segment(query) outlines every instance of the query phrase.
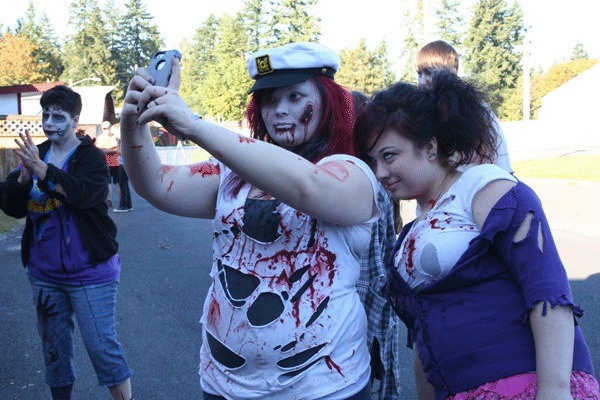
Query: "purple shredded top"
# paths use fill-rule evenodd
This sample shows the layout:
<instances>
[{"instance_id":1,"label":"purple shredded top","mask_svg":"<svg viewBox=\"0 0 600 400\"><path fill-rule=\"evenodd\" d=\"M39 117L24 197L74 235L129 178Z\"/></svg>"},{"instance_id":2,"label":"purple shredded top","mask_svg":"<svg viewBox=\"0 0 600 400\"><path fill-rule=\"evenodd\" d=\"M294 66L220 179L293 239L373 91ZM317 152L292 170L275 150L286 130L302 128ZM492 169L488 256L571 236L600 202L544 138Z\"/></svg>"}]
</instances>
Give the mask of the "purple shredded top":
<instances>
[{"instance_id":1,"label":"purple shredded top","mask_svg":"<svg viewBox=\"0 0 600 400\"><path fill-rule=\"evenodd\" d=\"M548 304L552 307L559 305L571 307L576 318L583 315L583 310L573 303L567 275L557 250L539 199L532 189L519 181L492 209L479 235L475 237L447 276L415 291L409 287L393 265L394 256L412 223L404 227L389 260L387 288L392 305L409 329L409 345L415 344L429 382L435 386L437 400L514 374L536 371L534 341L528 317L529 312L538 302L544 302L544 315ZM589 350L579 326L574 320L575 338L573 369L595 375ZM512 240L525 217L530 211L534 215L528 237L517 243ZM537 236L538 228L543 232L543 251L538 247Z\"/></svg>"}]
</instances>

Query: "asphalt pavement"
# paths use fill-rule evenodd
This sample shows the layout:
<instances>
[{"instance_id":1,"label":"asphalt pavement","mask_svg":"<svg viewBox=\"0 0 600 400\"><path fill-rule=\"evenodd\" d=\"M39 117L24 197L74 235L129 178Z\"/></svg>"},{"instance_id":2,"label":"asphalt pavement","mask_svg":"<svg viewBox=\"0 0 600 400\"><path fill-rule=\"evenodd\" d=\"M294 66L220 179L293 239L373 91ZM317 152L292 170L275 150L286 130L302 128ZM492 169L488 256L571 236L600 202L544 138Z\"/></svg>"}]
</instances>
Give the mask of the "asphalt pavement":
<instances>
[{"instance_id":1,"label":"asphalt pavement","mask_svg":"<svg viewBox=\"0 0 600 400\"><path fill-rule=\"evenodd\" d=\"M201 399L198 374L201 307L209 284L212 232L210 221L176 217L157 210L133 192L134 211L127 213L111 214L118 227L119 250L123 263L117 306L117 331L133 373L132 384L136 400L179 399ZM582 185L541 181L538 187L532 184L550 211L548 216L559 215L551 224L571 281L574 297L586 312L580 322L598 369L600 365L600 270L597 228L599 215L596 201L600 196L600 185ZM0 238L0 270L3 274L0 285L0 400L31 400L50 399L49 391L44 382L43 360L35 323L35 315L29 282L20 262L20 228ZM108 392L98 386L96 377L79 336L76 331L75 362L78 378L73 391L73 400L109 399ZM412 353L404 348L401 358L403 399L416 399L412 371ZM590 196L592 208L582 209L579 204Z\"/></svg>"},{"instance_id":2,"label":"asphalt pavement","mask_svg":"<svg viewBox=\"0 0 600 400\"><path fill-rule=\"evenodd\" d=\"M172 216L154 208L138 196L133 194L134 210L128 213L110 213L118 227L119 252L123 263L117 303L117 327L118 337L124 347L129 365L133 372L132 383L136 399L201 399L198 372L200 339L200 317L203 300L209 284L212 229L209 221ZM43 359L36 329L34 308L29 283L20 261L19 235L14 233L0 240L0 270L4 273L0 283L0 399L38 400L51 398L44 380ZM97 379L76 328L75 363L78 378L73 391L73 400L110 399L108 391L97 386Z\"/></svg>"}]
</instances>

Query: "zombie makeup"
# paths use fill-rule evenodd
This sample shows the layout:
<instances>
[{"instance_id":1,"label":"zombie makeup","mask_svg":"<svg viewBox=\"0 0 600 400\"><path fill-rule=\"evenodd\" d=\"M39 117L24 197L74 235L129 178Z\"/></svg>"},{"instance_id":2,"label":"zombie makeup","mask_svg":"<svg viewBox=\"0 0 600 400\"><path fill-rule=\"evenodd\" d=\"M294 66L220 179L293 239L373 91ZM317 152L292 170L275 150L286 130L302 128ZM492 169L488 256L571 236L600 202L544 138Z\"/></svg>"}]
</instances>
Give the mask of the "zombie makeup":
<instances>
[{"instance_id":1,"label":"zombie makeup","mask_svg":"<svg viewBox=\"0 0 600 400\"><path fill-rule=\"evenodd\" d=\"M310 140L318 134L317 130L321 119L320 115L322 100L315 82L311 79L292 86L275 89L261 101L261 115L269 134L274 141L285 148L293 148Z\"/></svg>"},{"instance_id":2,"label":"zombie makeup","mask_svg":"<svg viewBox=\"0 0 600 400\"><path fill-rule=\"evenodd\" d=\"M73 127L72 122L73 120L68 112L64 111L59 106L51 106L43 110L42 117L42 124L44 132L50 140L64 137Z\"/></svg>"},{"instance_id":3,"label":"zombie makeup","mask_svg":"<svg viewBox=\"0 0 600 400\"><path fill-rule=\"evenodd\" d=\"M313 104L309 103L310 104L307 104L303 113L299 121L303 124L308 125L312 119L312 118L314 114L314 108Z\"/></svg>"}]
</instances>

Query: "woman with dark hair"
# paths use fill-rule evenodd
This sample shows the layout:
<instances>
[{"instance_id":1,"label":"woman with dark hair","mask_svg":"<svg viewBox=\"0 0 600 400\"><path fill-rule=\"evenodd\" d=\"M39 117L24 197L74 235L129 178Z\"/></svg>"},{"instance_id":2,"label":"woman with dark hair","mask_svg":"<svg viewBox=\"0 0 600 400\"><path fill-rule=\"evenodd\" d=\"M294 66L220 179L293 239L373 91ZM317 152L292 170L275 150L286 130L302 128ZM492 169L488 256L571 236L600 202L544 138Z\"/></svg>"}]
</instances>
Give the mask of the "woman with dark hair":
<instances>
[{"instance_id":1,"label":"woman with dark hair","mask_svg":"<svg viewBox=\"0 0 600 400\"><path fill-rule=\"evenodd\" d=\"M368 350L366 344L366 317L356 290L360 255L369 245L371 225L379 215L375 201L377 181L368 166L354 156L352 134L354 115L351 95L332 79L340 61L332 51L315 43L294 43L253 54L246 63L251 76L255 79L247 114L252 132L252 137L242 136L195 117L178 93L180 66L175 58L169 88L153 86L154 79L143 68L137 71L129 86L122 115L122 150L128 175L136 191L158 208L177 215L213 219L213 248L212 283L204 304L200 375L205 399L370 399ZM162 164L154 148L147 123L152 120L159 121L169 132L197 143L213 155L214 159L199 164L176 167Z\"/></svg>"},{"instance_id":2,"label":"woman with dark hair","mask_svg":"<svg viewBox=\"0 0 600 400\"><path fill-rule=\"evenodd\" d=\"M598 387L588 347L574 318L583 314L573 302L565 269L561 262L539 199L530 188L506 171L491 163L496 147L492 118L480 92L450 72L440 71L426 90L403 82L376 94L360 112L355 127L356 147L395 200L417 199L418 217L403 228L390 258L387 287L392 305L409 329L409 344L415 347L415 370L419 399L598 399ZM471 165L465 171L456 168L461 165Z\"/></svg>"},{"instance_id":3,"label":"woman with dark hair","mask_svg":"<svg viewBox=\"0 0 600 400\"><path fill-rule=\"evenodd\" d=\"M131 372L126 362L122 346L117 339L115 318L117 293L120 278L121 264L116 238L117 228L108 215L106 201L109 182L109 173L103 152L96 147L90 136L77 137L76 133L82 108L81 96L67 86L59 85L43 93L40 100L42 111L42 127L47 140L36 146L29 133L20 134L14 150L20 161L19 166L7 176L5 190L0 191L0 209L16 218L26 218L21 244L21 257L31 284L46 371L46 379L53 400L70 400L75 379L73 337L76 320L87 351L96 372L99 385L107 387L113 399L131 400Z\"/></svg>"}]
</instances>

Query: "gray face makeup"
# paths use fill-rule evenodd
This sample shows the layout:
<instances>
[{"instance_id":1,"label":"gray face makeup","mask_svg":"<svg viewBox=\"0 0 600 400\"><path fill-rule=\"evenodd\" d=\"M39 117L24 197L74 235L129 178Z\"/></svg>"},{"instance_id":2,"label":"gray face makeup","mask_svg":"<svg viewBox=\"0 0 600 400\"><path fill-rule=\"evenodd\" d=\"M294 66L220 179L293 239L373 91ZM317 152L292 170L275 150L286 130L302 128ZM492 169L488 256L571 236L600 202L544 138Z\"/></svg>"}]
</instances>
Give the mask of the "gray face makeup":
<instances>
[{"instance_id":1,"label":"gray face makeup","mask_svg":"<svg viewBox=\"0 0 600 400\"><path fill-rule=\"evenodd\" d=\"M45 134L49 137L55 134L60 137L64 137L67 133L70 127L71 118L68 112L63 111L60 107L52 106L48 108L43 110L42 117L42 123Z\"/></svg>"}]
</instances>

